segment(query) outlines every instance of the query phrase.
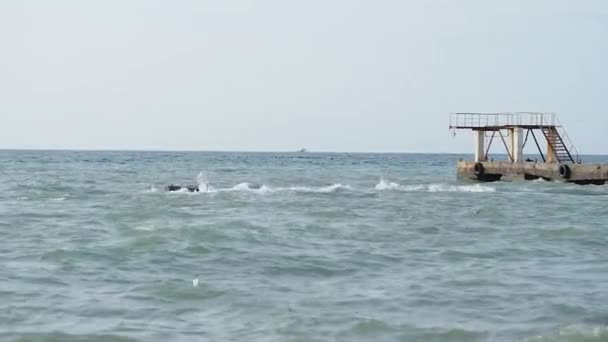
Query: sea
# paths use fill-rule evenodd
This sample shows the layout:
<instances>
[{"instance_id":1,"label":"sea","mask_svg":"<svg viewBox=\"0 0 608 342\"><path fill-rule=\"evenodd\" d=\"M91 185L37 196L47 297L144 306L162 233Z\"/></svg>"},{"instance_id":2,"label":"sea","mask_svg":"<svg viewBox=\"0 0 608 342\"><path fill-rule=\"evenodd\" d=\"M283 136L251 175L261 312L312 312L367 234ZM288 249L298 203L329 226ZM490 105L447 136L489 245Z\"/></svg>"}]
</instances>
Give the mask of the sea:
<instances>
[{"instance_id":1,"label":"sea","mask_svg":"<svg viewBox=\"0 0 608 342\"><path fill-rule=\"evenodd\" d=\"M608 341L608 186L582 186L543 181L482 183L456 180L456 163L469 155L413 154L66 151L0 151L0 341L501 341ZM166 185L199 185L200 193L165 191ZM608 162L608 156L582 157L586 162Z\"/></svg>"}]
</instances>

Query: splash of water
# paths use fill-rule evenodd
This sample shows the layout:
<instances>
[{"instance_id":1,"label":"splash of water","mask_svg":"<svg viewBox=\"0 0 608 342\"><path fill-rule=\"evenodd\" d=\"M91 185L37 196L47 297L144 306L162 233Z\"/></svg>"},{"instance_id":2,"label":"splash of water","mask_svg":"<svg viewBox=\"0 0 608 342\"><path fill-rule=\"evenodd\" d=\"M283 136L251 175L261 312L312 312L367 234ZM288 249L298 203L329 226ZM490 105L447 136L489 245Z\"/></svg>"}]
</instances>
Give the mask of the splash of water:
<instances>
[{"instance_id":1,"label":"splash of water","mask_svg":"<svg viewBox=\"0 0 608 342\"><path fill-rule=\"evenodd\" d=\"M208 178L206 174L202 171L197 175L196 179L199 189L200 192L209 192L210 190Z\"/></svg>"},{"instance_id":2,"label":"splash of water","mask_svg":"<svg viewBox=\"0 0 608 342\"><path fill-rule=\"evenodd\" d=\"M379 183L375 186L375 189L380 191L385 190L396 190L400 188L400 185L397 183L392 182L388 182L383 179L380 179Z\"/></svg>"}]
</instances>

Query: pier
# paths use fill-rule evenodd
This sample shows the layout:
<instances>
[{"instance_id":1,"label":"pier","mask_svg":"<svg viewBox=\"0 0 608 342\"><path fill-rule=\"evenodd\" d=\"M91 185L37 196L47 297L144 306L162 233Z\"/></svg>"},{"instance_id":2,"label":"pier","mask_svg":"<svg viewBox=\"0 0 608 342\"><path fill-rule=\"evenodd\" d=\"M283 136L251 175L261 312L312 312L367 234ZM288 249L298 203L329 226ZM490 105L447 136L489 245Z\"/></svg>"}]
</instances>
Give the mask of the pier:
<instances>
[{"instance_id":1,"label":"pier","mask_svg":"<svg viewBox=\"0 0 608 342\"><path fill-rule=\"evenodd\" d=\"M479 180L479 181L524 180L545 179L580 184L593 184L602 185L608 181L608 165L590 164L584 164L580 158L579 153L554 113L517 112L515 113L450 113L450 128L455 134L455 130L472 130L474 137L474 159L470 161L460 161L457 166L457 173L459 178ZM506 160L495 161L489 155L491 146L496 143L503 146L506 156ZM533 159L524 155L524 148L533 143L537 151Z\"/></svg>"}]
</instances>

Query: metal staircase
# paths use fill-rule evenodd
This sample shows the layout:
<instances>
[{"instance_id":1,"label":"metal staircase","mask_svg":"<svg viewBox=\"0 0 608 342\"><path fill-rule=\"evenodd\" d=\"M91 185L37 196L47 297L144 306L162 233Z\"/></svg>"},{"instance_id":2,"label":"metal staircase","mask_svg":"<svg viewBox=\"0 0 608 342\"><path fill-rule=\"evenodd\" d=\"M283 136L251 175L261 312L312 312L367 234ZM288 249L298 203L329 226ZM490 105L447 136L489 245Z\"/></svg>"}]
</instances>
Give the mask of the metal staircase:
<instances>
[{"instance_id":1,"label":"metal staircase","mask_svg":"<svg viewBox=\"0 0 608 342\"><path fill-rule=\"evenodd\" d=\"M566 135L564 130L562 128L562 134L560 134L559 126L542 126L541 130L545 137L548 145L550 146L554 153L555 158L558 163L575 163L578 161L573 157L573 153L578 158L576 150L572 144L567 144L569 140Z\"/></svg>"}]
</instances>

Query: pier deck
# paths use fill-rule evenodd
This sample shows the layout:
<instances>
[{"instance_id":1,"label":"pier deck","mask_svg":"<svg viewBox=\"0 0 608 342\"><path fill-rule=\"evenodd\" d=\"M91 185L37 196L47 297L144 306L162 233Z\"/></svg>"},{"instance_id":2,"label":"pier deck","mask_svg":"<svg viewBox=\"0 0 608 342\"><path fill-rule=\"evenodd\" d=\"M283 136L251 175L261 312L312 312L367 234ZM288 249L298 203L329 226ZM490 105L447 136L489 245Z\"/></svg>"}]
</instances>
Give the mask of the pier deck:
<instances>
[{"instance_id":1,"label":"pier deck","mask_svg":"<svg viewBox=\"0 0 608 342\"><path fill-rule=\"evenodd\" d=\"M604 185L608 180L608 165L592 164L570 164L542 163L528 162L514 163L507 161L488 161L484 162L464 161L460 161L457 166L457 174L460 179L469 179L483 181L496 181L533 180L538 179L553 180L584 185L589 184ZM570 171L564 171L563 167L567 167ZM476 170L476 164L481 165L481 173L478 165Z\"/></svg>"}]
</instances>

